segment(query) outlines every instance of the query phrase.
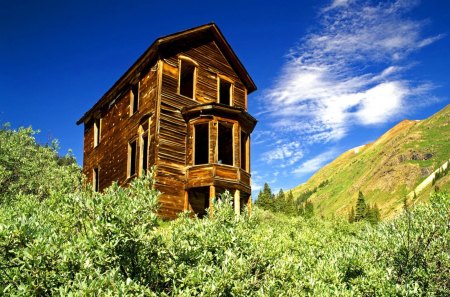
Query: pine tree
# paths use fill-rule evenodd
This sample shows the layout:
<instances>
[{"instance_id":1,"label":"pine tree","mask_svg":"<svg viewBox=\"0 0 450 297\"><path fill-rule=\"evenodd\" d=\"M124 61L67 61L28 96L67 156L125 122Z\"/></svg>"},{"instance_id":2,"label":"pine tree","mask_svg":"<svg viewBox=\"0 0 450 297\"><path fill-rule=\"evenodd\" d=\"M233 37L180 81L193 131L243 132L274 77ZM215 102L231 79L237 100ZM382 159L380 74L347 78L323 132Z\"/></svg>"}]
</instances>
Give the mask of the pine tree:
<instances>
[{"instance_id":1,"label":"pine tree","mask_svg":"<svg viewBox=\"0 0 450 297\"><path fill-rule=\"evenodd\" d=\"M307 200L305 203L304 208L304 214L305 218L312 218L314 215L314 210L313 203L311 201Z\"/></svg>"},{"instance_id":2,"label":"pine tree","mask_svg":"<svg viewBox=\"0 0 450 297\"><path fill-rule=\"evenodd\" d=\"M281 188L279 192L277 195L276 195L273 201L273 210L276 212L285 212L285 206L286 198L283 190Z\"/></svg>"},{"instance_id":3,"label":"pine tree","mask_svg":"<svg viewBox=\"0 0 450 297\"><path fill-rule=\"evenodd\" d=\"M364 197L363 193L360 191L359 190L358 198L356 203L355 220L355 221L359 221L363 220L366 216L367 212L367 206Z\"/></svg>"},{"instance_id":4,"label":"pine tree","mask_svg":"<svg viewBox=\"0 0 450 297\"><path fill-rule=\"evenodd\" d=\"M286 208L285 212L290 215L294 215L296 211L295 202L294 195L293 197L292 191L289 191L286 198Z\"/></svg>"},{"instance_id":5,"label":"pine tree","mask_svg":"<svg viewBox=\"0 0 450 297\"><path fill-rule=\"evenodd\" d=\"M265 182L263 190L259 192L257 199L255 202L255 204L262 208L267 210L271 210L272 206L273 195L271 190L268 184L266 183Z\"/></svg>"},{"instance_id":6,"label":"pine tree","mask_svg":"<svg viewBox=\"0 0 450 297\"><path fill-rule=\"evenodd\" d=\"M355 220L355 212L353 206L352 206L348 216L348 221L349 223L353 223Z\"/></svg>"},{"instance_id":7,"label":"pine tree","mask_svg":"<svg viewBox=\"0 0 450 297\"><path fill-rule=\"evenodd\" d=\"M377 205L375 203L375 205L371 207L369 206L367 207L367 211L366 218L372 225L377 224L380 220L380 213Z\"/></svg>"},{"instance_id":8,"label":"pine tree","mask_svg":"<svg viewBox=\"0 0 450 297\"><path fill-rule=\"evenodd\" d=\"M302 216L304 215L304 209L303 204L300 197L298 197L295 202L296 206L296 209L297 215Z\"/></svg>"}]
</instances>

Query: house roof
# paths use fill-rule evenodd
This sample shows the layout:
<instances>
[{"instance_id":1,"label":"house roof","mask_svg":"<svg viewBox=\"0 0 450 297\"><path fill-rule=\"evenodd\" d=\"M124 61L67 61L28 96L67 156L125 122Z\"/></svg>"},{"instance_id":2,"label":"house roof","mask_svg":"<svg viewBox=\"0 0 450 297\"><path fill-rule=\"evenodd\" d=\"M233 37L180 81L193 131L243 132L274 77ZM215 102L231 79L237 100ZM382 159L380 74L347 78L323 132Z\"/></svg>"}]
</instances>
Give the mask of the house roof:
<instances>
[{"instance_id":1,"label":"house roof","mask_svg":"<svg viewBox=\"0 0 450 297\"><path fill-rule=\"evenodd\" d=\"M168 35L157 39L152 44L137 60L101 98L98 102L77 121L77 126L89 119L104 106L110 105L126 91L129 89L129 85L139 76L141 72L148 67L159 58L159 55L162 50L166 50L173 46L186 44L186 41L207 38L212 38L215 42L227 60L233 68L247 89L248 94L256 90L256 86L248 73L218 27L214 22L204 25Z\"/></svg>"}]
</instances>

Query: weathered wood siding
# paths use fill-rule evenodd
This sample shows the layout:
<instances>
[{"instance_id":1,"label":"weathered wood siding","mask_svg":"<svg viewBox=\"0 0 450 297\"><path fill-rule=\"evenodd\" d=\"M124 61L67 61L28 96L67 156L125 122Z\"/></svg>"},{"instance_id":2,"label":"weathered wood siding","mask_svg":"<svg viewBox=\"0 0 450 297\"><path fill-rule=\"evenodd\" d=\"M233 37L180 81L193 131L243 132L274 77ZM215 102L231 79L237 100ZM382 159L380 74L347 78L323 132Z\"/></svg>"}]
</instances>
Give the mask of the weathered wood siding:
<instances>
[{"instance_id":1,"label":"weathered wood siding","mask_svg":"<svg viewBox=\"0 0 450 297\"><path fill-rule=\"evenodd\" d=\"M150 122L149 153L148 151L149 166L157 165L155 188L161 191L160 202L160 215L166 218L174 218L180 212L187 208L186 190L193 187L211 186L213 190L216 185L224 188L229 187L249 192L250 186L249 175L238 168L240 164L240 127L238 121L220 117L196 118L187 123L181 112L182 108L218 101L218 77L224 77L233 83L232 106L247 109L246 96L247 92L243 84L214 41L205 41L202 43L196 42L194 47L184 49L172 54L161 53L157 62L144 75L140 75L139 101L139 111L130 117L130 89L137 81L130 82L130 88L122 90L121 95L97 112L97 116L85 123L84 144L84 159L83 170L89 181L92 181L94 168L99 168L99 189L104 189L116 181L121 185L126 185L130 180L127 175L128 163L128 143L135 138L140 146L138 129L144 119ZM192 147L193 123L203 122L209 122L210 149L209 160L210 164L217 162L217 121L227 121L233 123L234 159L234 167L207 165L202 172L200 167L187 175L187 171L192 165ZM195 95L193 99L178 94L179 64L179 55L189 58L197 63ZM99 145L94 148L94 118L101 117L101 135ZM137 151L142 151L138 146Z\"/></svg>"},{"instance_id":2,"label":"weathered wood siding","mask_svg":"<svg viewBox=\"0 0 450 297\"><path fill-rule=\"evenodd\" d=\"M217 80L218 75L222 75L233 81L234 87L233 106L246 108L246 92L244 86L228 62L214 42L210 41L170 56L164 56L162 63L161 95L160 104L158 142L156 163L158 167L156 179L156 186L162 193L160 198L161 206L160 214L166 217L173 217L185 208L186 166L191 165L192 151L189 137L193 132L188 130L188 126L181 114L181 108L211 102L217 102L218 92ZM178 94L179 54L189 58L198 63L196 75L196 85L194 99L189 98ZM210 162L213 163L214 152L216 145L216 130L210 128ZM238 167L240 162L239 153L239 140L238 133L235 133L235 160Z\"/></svg>"},{"instance_id":3,"label":"weathered wood siding","mask_svg":"<svg viewBox=\"0 0 450 297\"><path fill-rule=\"evenodd\" d=\"M92 181L93 168L99 167L99 189L101 190L109 186L115 181L122 185L127 183L128 144L130 140L138 138L138 129L141 124L141 120L150 114L154 117L155 112L157 89L157 71L153 67L148 73L140 78L139 97L139 110L130 117L130 90L127 89L107 106L103 107L98 116L101 116L101 132L100 143L94 149L94 138L93 119L85 124L84 141L84 158L83 171L89 181ZM155 135L156 129L155 120L148 119L152 123L150 129L149 148L149 167L155 164Z\"/></svg>"}]
</instances>

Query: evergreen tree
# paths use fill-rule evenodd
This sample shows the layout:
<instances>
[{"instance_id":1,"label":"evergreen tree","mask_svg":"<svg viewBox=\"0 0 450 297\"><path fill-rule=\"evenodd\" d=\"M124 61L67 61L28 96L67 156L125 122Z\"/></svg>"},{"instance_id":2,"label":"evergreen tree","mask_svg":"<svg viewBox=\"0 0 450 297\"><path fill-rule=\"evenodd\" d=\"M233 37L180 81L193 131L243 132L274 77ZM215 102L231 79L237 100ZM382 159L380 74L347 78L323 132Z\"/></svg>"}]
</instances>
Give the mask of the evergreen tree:
<instances>
[{"instance_id":1,"label":"evergreen tree","mask_svg":"<svg viewBox=\"0 0 450 297\"><path fill-rule=\"evenodd\" d=\"M355 217L355 221L359 221L363 220L366 216L367 210L367 206L364 197L363 193L360 190L358 196L358 197L356 205Z\"/></svg>"},{"instance_id":2,"label":"evergreen tree","mask_svg":"<svg viewBox=\"0 0 450 297\"><path fill-rule=\"evenodd\" d=\"M262 208L267 210L271 210L272 207L273 197L272 191L267 183L265 183L264 186L263 190L259 192L257 200L256 199L255 204Z\"/></svg>"},{"instance_id":3,"label":"evergreen tree","mask_svg":"<svg viewBox=\"0 0 450 297\"><path fill-rule=\"evenodd\" d=\"M300 198L301 197L298 197L295 202L296 211L297 215L302 216L304 215L304 211L303 204Z\"/></svg>"},{"instance_id":4,"label":"evergreen tree","mask_svg":"<svg viewBox=\"0 0 450 297\"><path fill-rule=\"evenodd\" d=\"M349 223L353 223L355 220L355 212L353 206L352 207L349 213L348 219Z\"/></svg>"},{"instance_id":5,"label":"evergreen tree","mask_svg":"<svg viewBox=\"0 0 450 297\"><path fill-rule=\"evenodd\" d=\"M277 195L276 195L273 201L273 211L278 212L285 212L285 205L286 199L284 191L281 188L279 192Z\"/></svg>"},{"instance_id":6,"label":"evergreen tree","mask_svg":"<svg viewBox=\"0 0 450 297\"><path fill-rule=\"evenodd\" d=\"M312 218L314 215L314 210L313 203L311 201L307 200L305 203L304 208L304 217L307 218Z\"/></svg>"},{"instance_id":7,"label":"evergreen tree","mask_svg":"<svg viewBox=\"0 0 450 297\"><path fill-rule=\"evenodd\" d=\"M375 203L375 205L371 207L369 205L367 208L366 218L372 225L377 224L380 220L380 213L377 205Z\"/></svg>"},{"instance_id":8,"label":"evergreen tree","mask_svg":"<svg viewBox=\"0 0 450 297\"><path fill-rule=\"evenodd\" d=\"M292 193L292 191L289 191L286 198L286 208L285 212L290 215L295 215L296 211L295 201L294 197Z\"/></svg>"}]
</instances>

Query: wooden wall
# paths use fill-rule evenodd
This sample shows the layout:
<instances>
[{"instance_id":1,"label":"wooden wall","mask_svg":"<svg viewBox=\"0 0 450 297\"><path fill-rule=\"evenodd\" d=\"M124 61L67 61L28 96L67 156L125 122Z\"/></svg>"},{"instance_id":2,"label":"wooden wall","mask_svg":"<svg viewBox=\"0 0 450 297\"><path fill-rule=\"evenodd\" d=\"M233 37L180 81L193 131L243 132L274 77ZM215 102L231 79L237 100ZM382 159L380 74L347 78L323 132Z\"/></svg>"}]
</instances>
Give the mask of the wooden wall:
<instances>
[{"instance_id":1,"label":"wooden wall","mask_svg":"<svg viewBox=\"0 0 450 297\"><path fill-rule=\"evenodd\" d=\"M151 114L151 122L149 144L149 166L157 165L156 183L155 187L162 192L160 199L161 204L160 215L167 218L173 218L185 208L186 165L190 165L191 152L187 152L188 144L188 126L181 114L181 108L211 102L217 102L217 80L219 75L224 76L234 83L233 106L247 109L245 87L217 46L214 41L208 41L174 54L162 54L160 60L146 73L140 76L140 104L139 111L130 117L130 91L126 90L109 106L104 107L97 115L102 117L101 137L100 144L94 149L93 142L94 137L93 120L85 124L84 151L84 162L83 170L89 181L92 181L93 168L99 167L100 191L115 181L122 185L127 184L128 148L129 141L138 137L138 129L142 118ZM198 63L197 71L195 100L178 94L178 58L179 54L189 58ZM239 167L240 160L239 156L240 140L238 125L235 124L234 134L235 138L235 166ZM212 148L216 146L211 142Z\"/></svg>"},{"instance_id":2,"label":"wooden wall","mask_svg":"<svg viewBox=\"0 0 450 297\"><path fill-rule=\"evenodd\" d=\"M138 129L142 120L152 113L154 118L157 93L157 72L155 66L134 83L140 82L139 95L139 110L130 117L130 90L125 90L113 103L106 106L96 115L101 117L101 136L99 145L94 148L94 137L93 120L91 120L85 125L84 140L84 151L83 172L87 176L88 180L92 182L93 168L99 167L99 185L100 191L110 185L115 181L122 185L127 183L128 149L128 142L134 138L138 138ZM151 148L149 151L149 165L152 166L155 162L155 156L154 147L156 127L154 119L150 131L149 145Z\"/></svg>"},{"instance_id":3,"label":"wooden wall","mask_svg":"<svg viewBox=\"0 0 450 297\"><path fill-rule=\"evenodd\" d=\"M187 152L188 144L188 127L180 112L183 107L196 105L211 102L217 102L217 76L222 74L234 82L234 89L233 106L246 108L246 91L240 80L214 42L208 42L172 55L163 57L162 78L159 123L158 146L156 186L163 194L160 199L162 203L161 214L166 217L175 217L177 213L184 209L186 174L186 167L190 162L192 151ZM178 94L178 75L179 55L190 58L198 64L197 71L195 100ZM240 158L236 156L236 163L240 162ZM214 135L210 135L210 139L215 139ZM238 152L239 145L234 151Z\"/></svg>"}]
</instances>

